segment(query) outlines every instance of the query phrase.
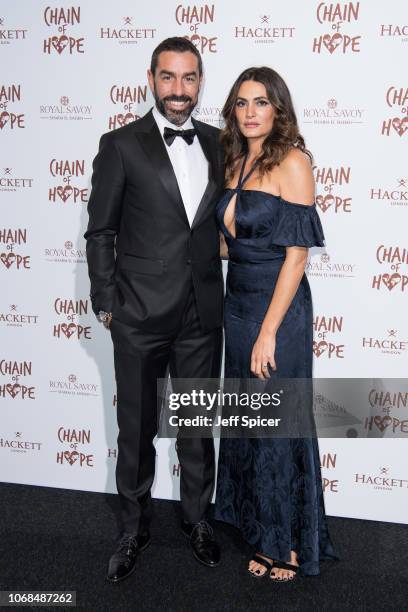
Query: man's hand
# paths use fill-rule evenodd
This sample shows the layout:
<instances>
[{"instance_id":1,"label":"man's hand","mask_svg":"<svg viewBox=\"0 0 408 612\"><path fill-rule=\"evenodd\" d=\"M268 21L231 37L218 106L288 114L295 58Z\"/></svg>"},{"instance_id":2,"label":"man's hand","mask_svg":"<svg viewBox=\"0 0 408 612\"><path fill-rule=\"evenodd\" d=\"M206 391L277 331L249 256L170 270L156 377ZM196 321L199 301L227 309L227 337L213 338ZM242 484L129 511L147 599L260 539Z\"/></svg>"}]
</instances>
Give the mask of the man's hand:
<instances>
[{"instance_id":1,"label":"man's hand","mask_svg":"<svg viewBox=\"0 0 408 612\"><path fill-rule=\"evenodd\" d=\"M104 311L99 311L98 317L99 319L103 324L106 329L109 329L112 319L112 313L108 313Z\"/></svg>"}]
</instances>

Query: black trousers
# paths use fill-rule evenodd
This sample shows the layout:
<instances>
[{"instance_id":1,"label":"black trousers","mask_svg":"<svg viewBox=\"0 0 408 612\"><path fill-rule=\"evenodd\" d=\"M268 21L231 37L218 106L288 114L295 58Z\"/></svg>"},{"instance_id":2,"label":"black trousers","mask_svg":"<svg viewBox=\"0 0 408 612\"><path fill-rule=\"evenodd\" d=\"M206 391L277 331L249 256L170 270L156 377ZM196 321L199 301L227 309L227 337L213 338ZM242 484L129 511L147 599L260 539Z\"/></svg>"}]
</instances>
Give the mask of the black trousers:
<instances>
[{"instance_id":1,"label":"black trousers","mask_svg":"<svg viewBox=\"0 0 408 612\"><path fill-rule=\"evenodd\" d=\"M166 377L169 370L173 378L217 378L220 374L222 339L222 327L206 332L202 331L196 308L194 294L191 289L184 312L180 315L180 328L172 335L144 331L125 324L114 318L111 324L117 389L118 451L116 471L117 490L120 497L122 527L125 532L142 533L149 524L151 517L151 488L155 473L155 451L153 440L157 433L158 417L157 379ZM194 524L204 517L211 500L215 478L214 439L187 438L181 437L177 441L177 452L180 465L180 494L183 519Z\"/></svg>"}]
</instances>

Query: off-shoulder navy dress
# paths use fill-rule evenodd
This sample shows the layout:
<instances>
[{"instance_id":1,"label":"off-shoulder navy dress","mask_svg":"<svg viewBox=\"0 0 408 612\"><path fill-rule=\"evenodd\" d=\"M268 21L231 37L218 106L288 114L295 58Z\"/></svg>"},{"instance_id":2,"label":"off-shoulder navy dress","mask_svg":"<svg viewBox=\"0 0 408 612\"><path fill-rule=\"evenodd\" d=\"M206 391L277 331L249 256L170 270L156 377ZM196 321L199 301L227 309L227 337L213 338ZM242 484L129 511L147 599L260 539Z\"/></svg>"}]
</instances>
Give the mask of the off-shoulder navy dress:
<instances>
[{"instance_id":1,"label":"off-shoulder navy dress","mask_svg":"<svg viewBox=\"0 0 408 612\"><path fill-rule=\"evenodd\" d=\"M291 549L297 553L301 572L306 576L319 574L319 561L324 558L335 558L326 524L317 439L311 438L279 438L221 439L220 444L215 511L215 518L233 525L240 529L244 538L256 551L276 560L289 561ZM225 310L225 378L251 378L250 366L251 352L272 297L279 273L285 259L286 247L293 246L311 247L324 245L324 236L315 205L310 206L288 202L278 196L261 191L241 189L250 172L243 180L242 170L237 189L225 189L216 211L218 223L225 237L229 254ZM312 305L310 287L304 274L297 292L277 332L275 356L278 378L308 378L312 376ZM235 204L235 237L230 234L224 223L225 211L234 193L238 193Z\"/></svg>"}]
</instances>

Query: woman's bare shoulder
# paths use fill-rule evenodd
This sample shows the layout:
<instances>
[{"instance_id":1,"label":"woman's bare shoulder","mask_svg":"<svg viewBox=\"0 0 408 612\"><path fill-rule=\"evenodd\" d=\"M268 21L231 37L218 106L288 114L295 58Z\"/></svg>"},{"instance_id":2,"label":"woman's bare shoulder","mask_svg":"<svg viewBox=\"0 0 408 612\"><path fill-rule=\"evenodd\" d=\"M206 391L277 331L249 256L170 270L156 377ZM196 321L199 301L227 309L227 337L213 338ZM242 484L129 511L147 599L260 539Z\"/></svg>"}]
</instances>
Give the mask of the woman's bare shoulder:
<instances>
[{"instance_id":1,"label":"woman's bare shoulder","mask_svg":"<svg viewBox=\"0 0 408 612\"><path fill-rule=\"evenodd\" d=\"M298 148L293 147L287 154L284 158L280 164L279 168L285 172L291 173L302 172L307 172L311 171L311 164L309 156Z\"/></svg>"},{"instance_id":2,"label":"woman's bare shoulder","mask_svg":"<svg viewBox=\"0 0 408 612\"><path fill-rule=\"evenodd\" d=\"M313 204L314 200L315 189L313 173L310 158L302 151L296 148L292 148L285 157L279 166L279 181L281 197L287 201L302 204Z\"/></svg>"}]
</instances>

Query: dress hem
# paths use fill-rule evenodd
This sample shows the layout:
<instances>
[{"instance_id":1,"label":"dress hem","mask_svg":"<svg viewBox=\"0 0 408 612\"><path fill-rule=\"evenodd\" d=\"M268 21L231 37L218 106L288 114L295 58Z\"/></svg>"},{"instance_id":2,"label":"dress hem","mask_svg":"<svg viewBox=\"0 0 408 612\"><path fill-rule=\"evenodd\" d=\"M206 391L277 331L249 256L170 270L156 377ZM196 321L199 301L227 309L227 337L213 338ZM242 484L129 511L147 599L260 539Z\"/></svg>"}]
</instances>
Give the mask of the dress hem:
<instances>
[{"instance_id":1,"label":"dress hem","mask_svg":"<svg viewBox=\"0 0 408 612\"><path fill-rule=\"evenodd\" d=\"M334 554L326 553L328 554L319 554L319 562L310 562L308 561L302 564L304 565L312 565L317 566L316 569L312 569L306 572L302 565L299 565L299 574L305 577L312 576L320 576L320 562L328 560L333 561L339 561L339 557ZM214 520L228 524L238 529L241 535L245 542L251 546L254 546L254 544L244 537L241 527L235 522L219 518L216 513L214 516ZM269 558L278 561L283 561L287 563L290 562L279 558L279 556L273 554L268 551L262 550L256 550L256 552ZM295 549L296 554L300 554L296 551Z\"/></svg>"}]
</instances>

